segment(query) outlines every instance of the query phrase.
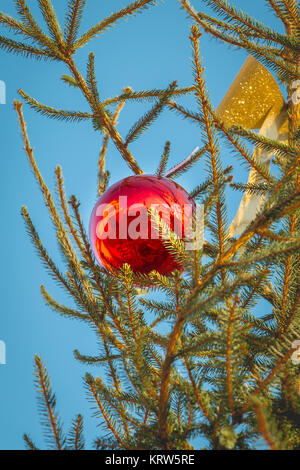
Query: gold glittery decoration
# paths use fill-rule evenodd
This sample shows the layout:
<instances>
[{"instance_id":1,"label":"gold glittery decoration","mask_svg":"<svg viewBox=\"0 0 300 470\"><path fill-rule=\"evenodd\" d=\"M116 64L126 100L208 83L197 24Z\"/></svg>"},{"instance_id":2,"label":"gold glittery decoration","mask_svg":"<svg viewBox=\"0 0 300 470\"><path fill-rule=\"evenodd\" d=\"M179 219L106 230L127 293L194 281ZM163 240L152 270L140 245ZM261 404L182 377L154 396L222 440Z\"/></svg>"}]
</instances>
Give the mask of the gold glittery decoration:
<instances>
[{"instance_id":1,"label":"gold glittery decoration","mask_svg":"<svg viewBox=\"0 0 300 470\"><path fill-rule=\"evenodd\" d=\"M287 107L280 89L276 81L270 72L254 58L251 55L246 61L222 101L217 110L217 114L227 127L240 126L246 129L252 130L260 129L259 134L267 138L283 142L287 141L288 122ZM257 214L263 206L266 200L265 194L260 196L245 192L237 212L229 228L228 233L229 238L237 237L241 235L255 218ZM253 158L263 163L269 168L273 152L255 146ZM249 173L248 183L261 182L261 177L252 166Z\"/></svg>"},{"instance_id":2,"label":"gold glittery decoration","mask_svg":"<svg viewBox=\"0 0 300 470\"><path fill-rule=\"evenodd\" d=\"M280 89L276 81L270 72L254 58L250 55L223 99L217 110L218 115L228 127L237 126L241 126L247 129L260 129L271 109L275 114L279 114L284 105L284 99Z\"/></svg>"}]
</instances>

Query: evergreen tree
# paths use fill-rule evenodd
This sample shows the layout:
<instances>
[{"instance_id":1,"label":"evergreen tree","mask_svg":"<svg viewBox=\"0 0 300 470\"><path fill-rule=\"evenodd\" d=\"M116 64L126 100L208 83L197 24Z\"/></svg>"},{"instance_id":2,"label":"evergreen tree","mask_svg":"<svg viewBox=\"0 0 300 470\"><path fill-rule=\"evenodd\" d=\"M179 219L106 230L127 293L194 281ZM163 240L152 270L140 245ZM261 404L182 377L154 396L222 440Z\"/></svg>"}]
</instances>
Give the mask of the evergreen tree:
<instances>
[{"instance_id":1,"label":"evergreen tree","mask_svg":"<svg viewBox=\"0 0 300 470\"><path fill-rule=\"evenodd\" d=\"M94 441L96 449L191 449L195 438L205 438L209 449L256 449L262 441L272 449L300 449L300 369L294 357L300 335L299 280L300 178L299 169L300 107L296 92L299 85L300 9L296 0L268 0L264 2L285 26L285 34L272 29L234 7L227 0L203 0L196 4L210 6L214 17L197 10L186 0L180 0L181 8L193 19L190 38L193 56L194 84L189 88L178 88L175 81L165 90L144 90L137 92L127 88L118 96L103 100L99 95L92 52L88 57L86 77L79 71L75 59L77 50L121 20L156 4L155 0L138 0L102 20L80 36L80 24L87 0L69 0L64 27L60 25L50 0L37 0L48 30L44 31L33 16L25 0L15 0L18 19L0 12L0 24L15 33L15 40L0 35L0 48L30 58L59 61L65 64L68 73L61 78L68 85L79 89L87 101L89 112L58 109L41 103L20 89L20 95L35 111L52 118L70 121L90 120L96 131L103 133L103 145L99 160L99 196L108 188L109 173L106 169L107 144L111 140L134 174L143 174L142 169L130 151L130 142L141 137L163 110L168 108L198 126L206 144L190 158L167 173L172 180L203 158L209 176L191 194L205 206L206 241L200 250L185 252L183 244L170 234L165 246L186 270L165 277L155 271L140 277L127 265L112 275L96 263L80 213L80 205L75 196L67 197L61 167L55 169L58 198L56 203L40 172L29 140L21 103L16 100L15 105L24 140L24 148L50 214L66 267L59 267L52 261L25 206L22 214L29 234L38 254L49 273L74 302L72 307L58 303L42 285L41 292L46 304L61 315L83 321L97 331L102 347L97 357L84 356L75 350L76 359L88 365L95 364L107 371L106 380L87 374L85 378L87 393L106 432ZM201 35L200 30L233 47L245 50L268 68L287 89L287 101L284 105L288 121L286 140L282 141L270 138L240 126L229 126L212 107L207 90L199 46ZM56 401L45 366L40 358L35 358L35 373L41 416L49 449L84 449L83 420L80 415L75 418L69 433L65 435L56 410ZM228 185L246 194L266 197L258 214L238 236L228 236L226 189ZM229 142L234 152L259 178L253 183L244 184L232 180L231 169L222 166L221 139ZM132 126L126 138L122 138L117 129L117 121L124 105L129 101L154 101L149 111ZM276 176L250 152L247 143L274 156L277 172ZM173 101L187 94L195 96L195 109L187 109ZM171 145L167 142L157 171L158 175L164 174ZM24 439L29 450L37 448L27 433ZM159 325L167 319L170 325L169 332L163 332ZM263 300L266 314L260 316L256 306Z\"/></svg>"}]
</instances>

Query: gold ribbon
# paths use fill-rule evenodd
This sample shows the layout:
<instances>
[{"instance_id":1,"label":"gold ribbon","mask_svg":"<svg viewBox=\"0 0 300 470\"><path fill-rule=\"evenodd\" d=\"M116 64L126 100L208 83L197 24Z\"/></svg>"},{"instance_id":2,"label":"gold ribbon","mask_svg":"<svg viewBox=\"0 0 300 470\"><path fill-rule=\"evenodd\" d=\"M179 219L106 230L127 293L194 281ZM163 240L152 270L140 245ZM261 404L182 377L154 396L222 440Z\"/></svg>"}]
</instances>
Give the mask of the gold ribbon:
<instances>
[{"instance_id":1,"label":"gold ribbon","mask_svg":"<svg viewBox=\"0 0 300 470\"><path fill-rule=\"evenodd\" d=\"M284 99L279 86L270 72L254 58L251 55L246 61L222 101L217 110L217 114L227 127L240 126L249 130L253 130L260 129L259 134L274 140L287 141L287 126L288 118ZM233 220L229 229L228 234L229 238L237 237L243 233L247 227L255 218L263 206L266 200L266 196L262 195L255 195L245 192L236 215ZM257 146L255 146L253 158L270 168L271 160L273 153L264 151ZM251 167L248 180L248 183L255 184L262 182L262 177Z\"/></svg>"}]
</instances>

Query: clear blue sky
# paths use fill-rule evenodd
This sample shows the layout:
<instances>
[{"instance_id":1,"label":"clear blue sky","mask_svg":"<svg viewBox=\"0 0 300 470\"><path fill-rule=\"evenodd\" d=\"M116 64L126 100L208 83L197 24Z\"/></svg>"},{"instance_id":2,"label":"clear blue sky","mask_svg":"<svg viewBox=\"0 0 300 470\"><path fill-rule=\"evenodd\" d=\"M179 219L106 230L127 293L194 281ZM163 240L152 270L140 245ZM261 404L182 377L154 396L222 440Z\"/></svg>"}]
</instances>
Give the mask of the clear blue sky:
<instances>
[{"instance_id":1,"label":"clear blue sky","mask_svg":"<svg viewBox=\"0 0 300 470\"><path fill-rule=\"evenodd\" d=\"M59 300L69 302L48 276L36 255L25 231L20 212L21 205L27 206L43 241L54 259L61 263L47 212L23 151L20 134L12 104L19 87L46 104L67 109L89 110L78 90L68 87L59 79L62 74L67 73L63 65L49 62L37 62L5 53L0 50L0 80L4 80L7 86L7 105L0 105L1 205L1 292L0 337L7 344L7 365L0 365L0 449L23 449L22 434L27 431L38 445L43 445L32 377L32 365L35 352L40 354L46 362L57 397L58 407L68 428L72 418L79 412L84 415L87 441L89 445L100 432L85 395L82 378L88 369L76 362L73 356L74 348L87 355L98 353L95 334L82 324L62 319L44 305L40 293L40 285L44 284L52 295ZM118 94L123 87L129 85L135 90L157 88L163 88L176 79L180 87L192 84L189 36L190 22L176 0L166 1L136 17L120 23L80 51L76 59L78 66L84 72L89 51L94 51L96 58L96 68L101 97L108 97ZM58 122L39 115L25 106L24 111L32 144L39 167L50 188L54 188L54 169L57 164L62 165L68 194L76 194L82 204L81 208L86 227L95 201L97 178L97 161L101 138L88 123L72 124ZM151 173L155 170L166 139L172 141L172 165L183 159L202 141L197 127L165 111L149 132L132 147L133 153L145 172ZM209 90L214 106L219 103L247 56L203 35L201 44ZM130 2L121 0L88 0L81 31ZM274 25L275 21L261 0L236 0L235 4L259 19ZM131 173L111 144L108 154L108 166L112 174L112 183ZM145 109L144 105L127 105L121 116L119 130L123 136ZM203 167L200 163L178 181L188 190L205 179ZM224 148L224 164L233 163L240 180L246 179L246 174ZM1 11L15 15L13 0L1 0ZM62 20L67 0L52 0ZM239 203L239 196L229 195L231 218ZM36 1L28 0L28 5L37 13ZM204 9L201 0L193 0L195 7ZM95 375L100 372L90 367L89 372Z\"/></svg>"}]
</instances>

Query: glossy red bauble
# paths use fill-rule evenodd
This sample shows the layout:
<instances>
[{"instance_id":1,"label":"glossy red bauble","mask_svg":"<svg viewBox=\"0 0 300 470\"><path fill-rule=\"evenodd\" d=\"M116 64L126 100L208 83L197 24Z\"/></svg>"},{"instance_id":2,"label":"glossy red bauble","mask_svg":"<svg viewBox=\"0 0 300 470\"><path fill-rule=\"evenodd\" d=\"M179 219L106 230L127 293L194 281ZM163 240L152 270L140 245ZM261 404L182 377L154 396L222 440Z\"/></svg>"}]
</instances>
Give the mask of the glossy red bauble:
<instances>
[{"instance_id":1,"label":"glossy red bauble","mask_svg":"<svg viewBox=\"0 0 300 470\"><path fill-rule=\"evenodd\" d=\"M166 223L182 239L186 236L187 217L190 221L195 204L187 192L176 183L167 178L150 175L139 175L126 178L111 186L98 200L92 214L90 224L90 241L98 263L108 269L119 269L127 262L135 273L148 273L155 270L164 275L168 274L180 267L165 247L160 234L153 227L151 218L148 211L151 207L160 214L160 218ZM169 219L164 217L164 213L170 210Z\"/></svg>"}]
</instances>

